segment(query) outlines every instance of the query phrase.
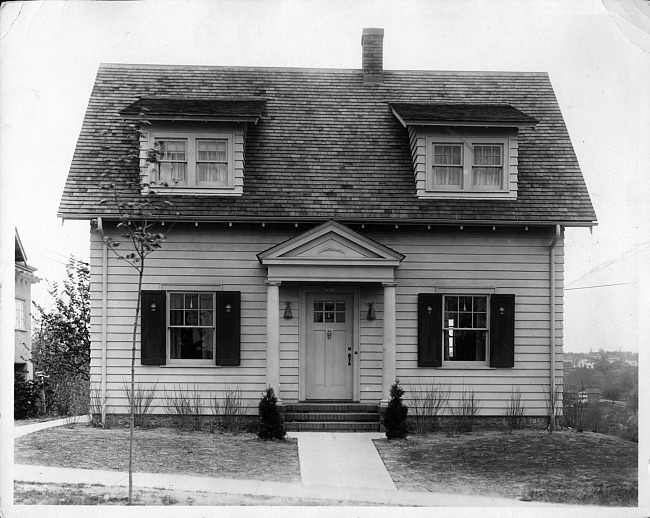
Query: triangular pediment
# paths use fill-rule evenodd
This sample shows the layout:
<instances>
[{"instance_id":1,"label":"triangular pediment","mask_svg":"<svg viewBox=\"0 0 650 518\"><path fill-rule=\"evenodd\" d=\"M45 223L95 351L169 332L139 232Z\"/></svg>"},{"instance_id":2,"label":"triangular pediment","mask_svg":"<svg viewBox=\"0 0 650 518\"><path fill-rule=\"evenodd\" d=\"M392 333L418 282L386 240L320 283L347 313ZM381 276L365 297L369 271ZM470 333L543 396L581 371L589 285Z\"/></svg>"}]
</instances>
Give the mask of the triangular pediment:
<instances>
[{"instance_id":1,"label":"triangular pediment","mask_svg":"<svg viewBox=\"0 0 650 518\"><path fill-rule=\"evenodd\" d=\"M397 266L405 256L345 226L334 221L330 221L304 233L259 254L258 257L263 264L277 264L283 260L294 264L306 261L313 262L337 263L354 262L391 263Z\"/></svg>"}]
</instances>

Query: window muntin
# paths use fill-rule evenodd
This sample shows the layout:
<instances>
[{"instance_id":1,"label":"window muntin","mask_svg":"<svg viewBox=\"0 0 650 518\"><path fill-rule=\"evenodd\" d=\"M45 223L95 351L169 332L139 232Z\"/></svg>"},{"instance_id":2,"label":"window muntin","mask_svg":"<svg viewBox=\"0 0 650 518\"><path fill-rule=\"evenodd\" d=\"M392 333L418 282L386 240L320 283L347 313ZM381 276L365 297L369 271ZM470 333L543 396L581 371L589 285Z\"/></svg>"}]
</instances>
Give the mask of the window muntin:
<instances>
[{"instance_id":1,"label":"window muntin","mask_svg":"<svg viewBox=\"0 0 650 518\"><path fill-rule=\"evenodd\" d=\"M15 329L22 330L26 330L26 305L24 300L19 299L15 299L16 314Z\"/></svg>"},{"instance_id":2,"label":"window muntin","mask_svg":"<svg viewBox=\"0 0 650 518\"><path fill-rule=\"evenodd\" d=\"M507 147L508 138L492 138L488 137L474 138L433 137L428 137L426 189L430 191L485 192L501 192L507 190L507 171L505 165L505 151Z\"/></svg>"},{"instance_id":3,"label":"window muntin","mask_svg":"<svg viewBox=\"0 0 650 518\"><path fill-rule=\"evenodd\" d=\"M202 185L211 185L228 186L228 141L225 139L196 139L197 151L197 184Z\"/></svg>"},{"instance_id":4,"label":"window muntin","mask_svg":"<svg viewBox=\"0 0 650 518\"><path fill-rule=\"evenodd\" d=\"M169 297L168 328L169 332L169 360L213 360L215 352L215 321L214 314L215 302L213 293L203 292L170 292Z\"/></svg>"},{"instance_id":5,"label":"window muntin","mask_svg":"<svg viewBox=\"0 0 650 518\"><path fill-rule=\"evenodd\" d=\"M455 362L463 361L468 362L485 362L488 356L487 352L488 318L487 314L488 296L446 295L443 298L443 333L444 361Z\"/></svg>"},{"instance_id":6,"label":"window muntin","mask_svg":"<svg viewBox=\"0 0 650 518\"><path fill-rule=\"evenodd\" d=\"M171 185L187 185L187 141L182 139L156 139L154 148L159 152L157 165L154 176L154 181L162 183L167 183Z\"/></svg>"}]
</instances>

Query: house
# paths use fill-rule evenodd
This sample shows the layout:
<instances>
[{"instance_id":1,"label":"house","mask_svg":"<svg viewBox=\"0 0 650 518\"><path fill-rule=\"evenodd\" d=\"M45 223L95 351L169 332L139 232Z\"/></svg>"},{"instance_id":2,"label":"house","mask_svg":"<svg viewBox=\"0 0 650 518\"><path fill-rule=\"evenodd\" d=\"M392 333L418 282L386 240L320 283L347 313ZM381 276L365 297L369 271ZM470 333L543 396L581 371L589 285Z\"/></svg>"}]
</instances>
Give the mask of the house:
<instances>
[{"instance_id":1,"label":"house","mask_svg":"<svg viewBox=\"0 0 650 518\"><path fill-rule=\"evenodd\" d=\"M101 191L102 182L122 182L122 200L138 197L137 175L173 205L156 215L168 240L149 259L142 292L142 317L138 331L136 379L149 389L158 381L152 412L165 414L165 391L179 386L196 388L205 402L213 393L237 387L254 415L261 392L271 385L285 409L326 402L377 408L387 405L390 386L397 378L409 394L435 382L448 388L454 405L466 390L474 390L482 416L502 416L513 390L520 389L528 416L547 416L547 390L562 383L562 352L564 228L595 226L596 217L547 73L403 71L383 70L383 29L363 30L361 70L103 64L99 68L59 209L60 218L91 220L92 380L101 386L107 414L127 412L123 381L129 376L132 320L138 296L136 271L111 253L106 238L119 239L117 206ZM126 170L120 159L139 152L140 166ZM139 142L131 137L132 126L140 127Z\"/></svg>"},{"instance_id":2,"label":"house","mask_svg":"<svg viewBox=\"0 0 650 518\"><path fill-rule=\"evenodd\" d=\"M600 389L587 389L578 393L578 398L581 403L598 403L600 399Z\"/></svg>"},{"instance_id":3,"label":"house","mask_svg":"<svg viewBox=\"0 0 650 518\"><path fill-rule=\"evenodd\" d=\"M22 373L29 379L33 379L33 367L31 363L31 345L32 341L31 324L31 285L39 281L34 273L37 269L27 264L27 257L17 230L15 230L15 305L16 317L15 321L14 368L14 373Z\"/></svg>"},{"instance_id":4,"label":"house","mask_svg":"<svg viewBox=\"0 0 650 518\"><path fill-rule=\"evenodd\" d=\"M594 362L589 360L590 359L582 358L578 363L578 368L594 369L595 364Z\"/></svg>"}]
</instances>

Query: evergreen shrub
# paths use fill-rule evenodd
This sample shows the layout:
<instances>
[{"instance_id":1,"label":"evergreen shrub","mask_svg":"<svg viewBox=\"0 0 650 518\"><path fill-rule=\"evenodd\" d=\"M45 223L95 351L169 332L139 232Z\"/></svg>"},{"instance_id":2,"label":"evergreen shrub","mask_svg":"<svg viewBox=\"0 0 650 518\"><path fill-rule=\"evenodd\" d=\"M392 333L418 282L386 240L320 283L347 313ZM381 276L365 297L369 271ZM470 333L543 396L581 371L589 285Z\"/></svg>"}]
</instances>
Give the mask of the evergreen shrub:
<instances>
[{"instance_id":1,"label":"evergreen shrub","mask_svg":"<svg viewBox=\"0 0 650 518\"><path fill-rule=\"evenodd\" d=\"M40 392L34 381L26 379L23 373L18 372L14 374L14 419L20 420L35 417L38 413L38 408L40 396Z\"/></svg>"},{"instance_id":2,"label":"evergreen shrub","mask_svg":"<svg viewBox=\"0 0 650 518\"><path fill-rule=\"evenodd\" d=\"M263 439L284 439L286 432L280 410L277 404L277 400L273 388L268 387L263 394L258 406L259 413L258 436Z\"/></svg>"},{"instance_id":3,"label":"evergreen shrub","mask_svg":"<svg viewBox=\"0 0 650 518\"><path fill-rule=\"evenodd\" d=\"M408 435L407 420L408 407L403 404L402 399L405 391L399 385L399 379L390 388L390 399L386 410L384 414L384 425L386 429L386 439L404 438Z\"/></svg>"}]
</instances>

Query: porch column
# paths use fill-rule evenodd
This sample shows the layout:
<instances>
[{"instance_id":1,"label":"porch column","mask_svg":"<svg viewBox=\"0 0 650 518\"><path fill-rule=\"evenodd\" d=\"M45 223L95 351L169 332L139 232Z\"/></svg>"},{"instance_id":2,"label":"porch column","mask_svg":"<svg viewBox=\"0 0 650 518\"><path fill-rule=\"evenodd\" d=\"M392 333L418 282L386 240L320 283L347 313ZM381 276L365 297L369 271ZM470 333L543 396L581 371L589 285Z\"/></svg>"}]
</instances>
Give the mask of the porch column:
<instances>
[{"instance_id":1,"label":"porch column","mask_svg":"<svg viewBox=\"0 0 650 518\"><path fill-rule=\"evenodd\" d=\"M396 378L396 289L397 283L392 282L382 283L384 289L383 318L383 344L382 367L382 400L379 406L387 406L390 396L390 388Z\"/></svg>"},{"instance_id":2,"label":"porch column","mask_svg":"<svg viewBox=\"0 0 650 518\"><path fill-rule=\"evenodd\" d=\"M266 357L266 384L274 389L278 402L281 403L280 394L280 364L279 360L280 352L279 308L279 287L281 283L278 281L266 281L267 289L267 334Z\"/></svg>"}]
</instances>

